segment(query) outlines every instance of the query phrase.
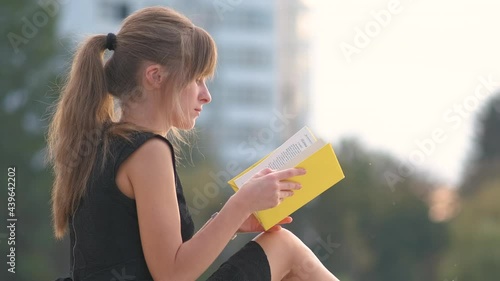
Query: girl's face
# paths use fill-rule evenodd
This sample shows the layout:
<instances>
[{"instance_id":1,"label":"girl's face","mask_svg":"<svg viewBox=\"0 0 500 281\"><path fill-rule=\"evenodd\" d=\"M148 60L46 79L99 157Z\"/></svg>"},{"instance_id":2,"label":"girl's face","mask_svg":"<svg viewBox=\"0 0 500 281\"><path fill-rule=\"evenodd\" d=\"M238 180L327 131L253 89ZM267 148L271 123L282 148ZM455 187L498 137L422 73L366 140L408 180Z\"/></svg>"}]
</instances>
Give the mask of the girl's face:
<instances>
[{"instance_id":1,"label":"girl's face","mask_svg":"<svg viewBox=\"0 0 500 281\"><path fill-rule=\"evenodd\" d=\"M191 129L194 127L196 118L198 118L201 114L203 105L209 103L211 100L211 96L205 82L205 79L198 79L191 82L183 89L180 95L180 104L182 111L175 115L178 117L174 120L174 126L181 129Z\"/></svg>"}]
</instances>

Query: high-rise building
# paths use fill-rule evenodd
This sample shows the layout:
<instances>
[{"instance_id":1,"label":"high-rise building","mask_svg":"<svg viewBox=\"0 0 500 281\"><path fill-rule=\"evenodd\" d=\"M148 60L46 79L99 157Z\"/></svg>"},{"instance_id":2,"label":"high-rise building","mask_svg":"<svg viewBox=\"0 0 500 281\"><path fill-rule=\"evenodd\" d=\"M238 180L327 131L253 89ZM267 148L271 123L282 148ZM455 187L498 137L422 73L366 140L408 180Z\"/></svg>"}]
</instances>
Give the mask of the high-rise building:
<instances>
[{"instance_id":1,"label":"high-rise building","mask_svg":"<svg viewBox=\"0 0 500 281\"><path fill-rule=\"evenodd\" d=\"M310 81L311 69L310 64L311 36L312 32L311 27L311 19L310 6L306 0L277 0L278 6L276 17L278 45L276 50L278 65L278 72L279 80L277 96L280 107L283 115L290 116L294 116L292 121L288 124L282 136L286 138L298 131L303 126L307 124L309 108L309 94L311 91Z\"/></svg>"}]
</instances>

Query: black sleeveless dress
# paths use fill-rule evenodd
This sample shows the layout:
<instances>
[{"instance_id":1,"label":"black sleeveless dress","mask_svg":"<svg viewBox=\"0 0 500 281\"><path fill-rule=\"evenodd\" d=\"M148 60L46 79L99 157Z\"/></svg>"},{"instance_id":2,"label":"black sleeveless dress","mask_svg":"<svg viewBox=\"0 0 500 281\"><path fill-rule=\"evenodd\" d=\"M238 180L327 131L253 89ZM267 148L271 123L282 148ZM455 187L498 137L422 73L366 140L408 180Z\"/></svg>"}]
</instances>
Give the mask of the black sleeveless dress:
<instances>
[{"instance_id":1,"label":"black sleeveless dress","mask_svg":"<svg viewBox=\"0 0 500 281\"><path fill-rule=\"evenodd\" d=\"M124 195L118 188L115 182L115 178L119 167L130 155L149 139L158 138L165 142L173 152L173 146L167 139L160 135L148 132L136 132L131 134L131 142L119 137L113 137L110 142L110 153L107 158L104 169L100 171L102 151L100 146L97 160L91 175L87 188L87 192L80 202L73 216L69 217L70 243L70 270L71 278L56 280L93 281L116 281L135 280L140 281L153 280L148 269L142 249L135 201ZM270 269L265 253L258 243L251 241L224 263L208 280L212 281L239 280L246 281L271 280ZM172 159L174 170L177 198L181 223L181 235L184 242L190 239L194 233L194 225L185 200L181 183L176 170L175 159Z\"/></svg>"}]
</instances>

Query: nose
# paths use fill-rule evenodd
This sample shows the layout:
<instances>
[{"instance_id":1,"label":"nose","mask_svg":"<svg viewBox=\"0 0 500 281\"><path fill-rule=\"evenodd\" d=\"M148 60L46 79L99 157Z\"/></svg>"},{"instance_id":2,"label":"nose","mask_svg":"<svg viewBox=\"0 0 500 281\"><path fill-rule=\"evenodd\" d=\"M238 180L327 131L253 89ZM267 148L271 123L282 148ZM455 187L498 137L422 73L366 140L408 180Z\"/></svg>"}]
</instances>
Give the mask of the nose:
<instances>
[{"instance_id":1,"label":"nose","mask_svg":"<svg viewBox=\"0 0 500 281\"><path fill-rule=\"evenodd\" d=\"M206 104L210 103L212 99L209 91L208 88L204 82L200 92L200 101Z\"/></svg>"}]
</instances>

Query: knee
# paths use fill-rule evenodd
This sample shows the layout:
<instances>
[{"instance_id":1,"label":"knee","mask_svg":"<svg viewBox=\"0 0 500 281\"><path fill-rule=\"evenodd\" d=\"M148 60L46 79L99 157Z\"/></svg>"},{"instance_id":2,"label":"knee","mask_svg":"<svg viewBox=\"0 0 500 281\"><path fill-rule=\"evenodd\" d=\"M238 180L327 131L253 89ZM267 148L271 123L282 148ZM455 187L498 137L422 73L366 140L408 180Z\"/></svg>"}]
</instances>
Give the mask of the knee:
<instances>
[{"instance_id":1,"label":"knee","mask_svg":"<svg viewBox=\"0 0 500 281\"><path fill-rule=\"evenodd\" d=\"M300 239L294 234L290 231L286 229L282 228L281 230L270 232L265 232L259 237L256 239L263 239L272 241L273 244L280 245L281 247L290 249L292 251L297 250L303 246L304 245Z\"/></svg>"},{"instance_id":2,"label":"knee","mask_svg":"<svg viewBox=\"0 0 500 281\"><path fill-rule=\"evenodd\" d=\"M268 234L276 236L276 238L278 238L289 243L295 243L300 240L294 233L287 229L283 228L277 231L271 232Z\"/></svg>"}]
</instances>

